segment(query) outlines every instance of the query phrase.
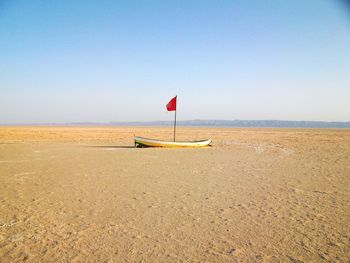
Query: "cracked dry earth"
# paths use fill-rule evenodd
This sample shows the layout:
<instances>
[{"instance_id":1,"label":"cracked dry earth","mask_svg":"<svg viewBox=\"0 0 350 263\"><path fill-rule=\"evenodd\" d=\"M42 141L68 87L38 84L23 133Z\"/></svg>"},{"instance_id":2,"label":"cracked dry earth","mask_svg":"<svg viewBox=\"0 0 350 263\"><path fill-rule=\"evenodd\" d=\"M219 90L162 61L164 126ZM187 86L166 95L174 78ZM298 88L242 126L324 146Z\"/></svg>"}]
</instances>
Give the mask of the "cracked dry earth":
<instances>
[{"instance_id":1,"label":"cracked dry earth","mask_svg":"<svg viewBox=\"0 0 350 263\"><path fill-rule=\"evenodd\" d=\"M198 149L167 149L153 148L141 149L133 148L133 135L165 139L172 136L172 128L130 127L0 127L0 262L82 262L86 261L109 262L350 262L350 130L288 129L178 128L178 140L213 139L213 147Z\"/></svg>"}]
</instances>

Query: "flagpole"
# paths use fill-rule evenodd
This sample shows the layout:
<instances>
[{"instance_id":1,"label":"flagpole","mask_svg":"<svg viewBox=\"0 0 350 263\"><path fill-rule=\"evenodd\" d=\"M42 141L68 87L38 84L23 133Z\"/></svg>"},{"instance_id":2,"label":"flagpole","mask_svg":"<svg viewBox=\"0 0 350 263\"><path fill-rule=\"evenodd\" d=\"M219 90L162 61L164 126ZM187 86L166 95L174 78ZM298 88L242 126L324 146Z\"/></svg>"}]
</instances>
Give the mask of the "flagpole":
<instances>
[{"instance_id":1,"label":"flagpole","mask_svg":"<svg viewBox=\"0 0 350 263\"><path fill-rule=\"evenodd\" d=\"M175 114L174 127L174 141L175 143L175 139L176 125L176 116L177 110L175 110Z\"/></svg>"},{"instance_id":2,"label":"flagpole","mask_svg":"<svg viewBox=\"0 0 350 263\"><path fill-rule=\"evenodd\" d=\"M172 98L166 106L167 110L170 111L175 111L174 128L174 132L173 137L174 143L176 139L176 125L177 109L177 94L176 96Z\"/></svg>"}]
</instances>

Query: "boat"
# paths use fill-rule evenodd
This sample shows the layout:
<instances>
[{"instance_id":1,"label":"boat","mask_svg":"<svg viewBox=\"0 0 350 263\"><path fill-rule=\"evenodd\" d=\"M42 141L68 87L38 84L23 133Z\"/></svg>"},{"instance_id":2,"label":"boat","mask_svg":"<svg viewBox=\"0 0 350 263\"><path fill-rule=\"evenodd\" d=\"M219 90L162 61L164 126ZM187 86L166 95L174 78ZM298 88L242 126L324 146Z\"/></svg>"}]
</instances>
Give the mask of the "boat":
<instances>
[{"instance_id":1,"label":"boat","mask_svg":"<svg viewBox=\"0 0 350 263\"><path fill-rule=\"evenodd\" d=\"M137 147L204 147L209 146L212 141L213 140L207 139L209 140L193 141L166 141L155 139L146 138L135 136L134 139L136 148Z\"/></svg>"}]
</instances>

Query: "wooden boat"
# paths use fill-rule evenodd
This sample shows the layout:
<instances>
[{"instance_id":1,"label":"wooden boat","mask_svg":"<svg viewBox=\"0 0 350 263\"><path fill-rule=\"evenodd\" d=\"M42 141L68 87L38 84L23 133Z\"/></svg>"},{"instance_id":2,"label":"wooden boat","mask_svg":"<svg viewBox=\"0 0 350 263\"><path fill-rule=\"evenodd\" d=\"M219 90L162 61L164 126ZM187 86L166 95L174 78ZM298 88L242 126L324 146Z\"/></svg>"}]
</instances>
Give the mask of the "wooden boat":
<instances>
[{"instance_id":1,"label":"wooden boat","mask_svg":"<svg viewBox=\"0 0 350 263\"><path fill-rule=\"evenodd\" d=\"M185 142L177 141L176 142L170 141L166 141L146 138L135 136L134 139L136 148L137 147L204 147L209 146L212 141L212 140L192 141Z\"/></svg>"}]
</instances>

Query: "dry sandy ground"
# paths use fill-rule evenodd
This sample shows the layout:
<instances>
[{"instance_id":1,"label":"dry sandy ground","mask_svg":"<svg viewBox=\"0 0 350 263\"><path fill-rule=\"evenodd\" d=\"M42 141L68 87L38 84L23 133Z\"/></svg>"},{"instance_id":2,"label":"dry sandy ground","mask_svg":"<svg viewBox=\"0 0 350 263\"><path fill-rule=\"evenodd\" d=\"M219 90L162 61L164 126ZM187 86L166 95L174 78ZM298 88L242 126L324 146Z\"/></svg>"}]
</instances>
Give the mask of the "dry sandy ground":
<instances>
[{"instance_id":1,"label":"dry sandy ground","mask_svg":"<svg viewBox=\"0 0 350 263\"><path fill-rule=\"evenodd\" d=\"M132 148L134 134L147 137L172 138L172 127L153 128L129 127L1 127L0 132L0 257L2 262L83 262L87 261L110 262L350 262L350 130L179 128L178 139L214 139L213 147L201 149L166 149L152 148L142 149Z\"/></svg>"}]
</instances>

